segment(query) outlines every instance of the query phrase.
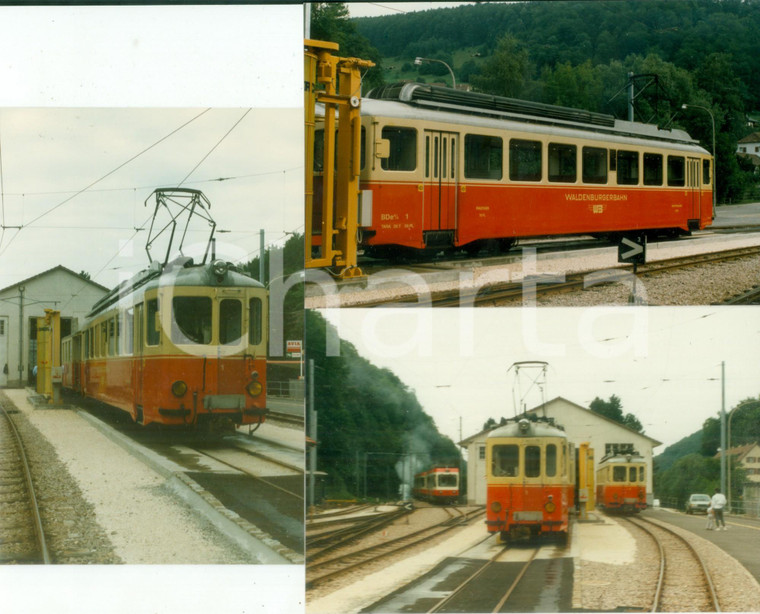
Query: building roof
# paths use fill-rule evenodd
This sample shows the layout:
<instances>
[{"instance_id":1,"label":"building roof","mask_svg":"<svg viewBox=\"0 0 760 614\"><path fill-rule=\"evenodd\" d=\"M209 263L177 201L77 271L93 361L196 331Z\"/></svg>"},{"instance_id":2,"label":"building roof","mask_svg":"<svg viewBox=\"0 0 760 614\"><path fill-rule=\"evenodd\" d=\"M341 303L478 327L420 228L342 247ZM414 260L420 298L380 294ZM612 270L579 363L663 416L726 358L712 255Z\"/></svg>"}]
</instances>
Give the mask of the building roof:
<instances>
[{"instance_id":1,"label":"building roof","mask_svg":"<svg viewBox=\"0 0 760 614\"><path fill-rule=\"evenodd\" d=\"M80 280L106 292L110 290L110 289L89 279L86 279L73 271L62 265L57 266L32 276L1 289L0 288L0 293L4 292L7 290L23 285L32 281L50 274L57 271L61 271L72 275Z\"/></svg>"},{"instance_id":2,"label":"building roof","mask_svg":"<svg viewBox=\"0 0 760 614\"><path fill-rule=\"evenodd\" d=\"M760 142L760 132L752 132L752 133L739 140L738 143L755 143Z\"/></svg>"},{"instance_id":3,"label":"building roof","mask_svg":"<svg viewBox=\"0 0 760 614\"><path fill-rule=\"evenodd\" d=\"M756 441L751 443L734 447L727 450L727 454L733 456L737 456L737 462L741 463L748 454L752 450L760 445ZM715 454L714 458L720 458L720 452Z\"/></svg>"},{"instance_id":4,"label":"building roof","mask_svg":"<svg viewBox=\"0 0 760 614\"><path fill-rule=\"evenodd\" d=\"M563 397L559 396L543 404L526 411L526 413L535 414L544 407L559 401L562 401L582 411L592 414L594 418L605 421L618 427L629 431L634 434L649 440L653 443L653 448L663 443L643 433L634 430L620 423L606 417L591 410L566 399ZM494 429L501 426L497 424L492 429L485 429L459 442L459 446L465 446Z\"/></svg>"}]
</instances>

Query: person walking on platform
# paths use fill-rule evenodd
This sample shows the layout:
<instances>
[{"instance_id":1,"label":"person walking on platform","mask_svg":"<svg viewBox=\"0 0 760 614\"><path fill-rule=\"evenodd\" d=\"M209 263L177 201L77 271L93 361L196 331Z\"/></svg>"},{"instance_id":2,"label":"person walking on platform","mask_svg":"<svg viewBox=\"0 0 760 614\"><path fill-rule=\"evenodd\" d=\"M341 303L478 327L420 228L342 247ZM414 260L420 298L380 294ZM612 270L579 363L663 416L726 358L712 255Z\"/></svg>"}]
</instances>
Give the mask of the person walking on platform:
<instances>
[{"instance_id":1,"label":"person walking on platform","mask_svg":"<svg viewBox=\"0 0 760 614\"><path fill-rule=\"evenodd\" d=\"M726 526L724 520L723 509L726 504L726 497L721 493L719 488L716 488L713 496L711 500L711 506L715 514L715 518L716 530L726 530Z\"/></svg>"}]
</instances>

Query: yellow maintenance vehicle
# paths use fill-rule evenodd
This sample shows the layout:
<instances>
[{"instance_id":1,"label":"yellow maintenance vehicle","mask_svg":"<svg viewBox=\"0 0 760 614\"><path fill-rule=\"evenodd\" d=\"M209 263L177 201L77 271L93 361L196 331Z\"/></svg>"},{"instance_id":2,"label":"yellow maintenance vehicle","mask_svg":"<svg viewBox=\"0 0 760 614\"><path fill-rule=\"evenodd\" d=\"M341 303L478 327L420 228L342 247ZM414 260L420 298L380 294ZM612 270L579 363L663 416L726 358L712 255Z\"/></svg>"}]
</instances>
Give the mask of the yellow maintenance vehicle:
<instances>
[{"instance_id":1,"label":"yellow maintenance vehicle","mask_svg":"<svg viewBox=\"0 0 760 614\"><path fill-rule=\"evenodd\" d=\"M359 186L361 134L360 117L361 95L361 70L375 66L372 62L355 58L344 58L337 55L338 45L334 43L307 39L304 44L305 76L305 210L305 263L308 268L330 268L341 278L362 277L357 258L357 237L360 200ZM324 107L323 125L319 132L319 145L315 154L316 112L317 103ZM315 183L316 174L321 180Z\"/></svg>"}]
</instances>

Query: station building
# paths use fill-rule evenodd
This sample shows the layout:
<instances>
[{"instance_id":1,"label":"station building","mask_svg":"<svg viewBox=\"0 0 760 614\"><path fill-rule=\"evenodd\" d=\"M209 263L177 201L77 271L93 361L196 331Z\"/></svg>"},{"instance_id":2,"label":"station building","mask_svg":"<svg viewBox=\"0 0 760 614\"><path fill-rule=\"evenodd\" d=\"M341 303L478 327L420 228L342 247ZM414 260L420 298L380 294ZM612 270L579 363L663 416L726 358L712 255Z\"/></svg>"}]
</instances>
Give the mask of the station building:
<instances>
[{"instance_id":1,"label":"station building","mask_svg":"<svg viewBox=\"0 0 760 614\"><path fill-rule=\"evenodd\" d=\"M94 304L107 293L109 289L79 275L67 268L60 265L0 290L0 387L23 387L32 384L32 372L37 359L37 318L46 316L45 309L58 310L61 317L61 338L77 330Z\"/></svg>"},{"instance_id":2,"label":"station building","mask_svg":"<svg viewBox=\"0 0 760 614\"><path fill-rule=\"evenodd\" d=\"M646 461L647 493L647 503L651 506L653 499L653 449L662 443L561 397L559 397L526 412L541 417L553 418L556 424L562 427L577 450L582 443L587 443L594 452L594 476L599 461L607 454L620 449L633 448ZM490 428L461 441L459 445L466 448L468 452L467 483L467 495L468 503L486 505L486 441Z\"/></svg>"}]
</instances>

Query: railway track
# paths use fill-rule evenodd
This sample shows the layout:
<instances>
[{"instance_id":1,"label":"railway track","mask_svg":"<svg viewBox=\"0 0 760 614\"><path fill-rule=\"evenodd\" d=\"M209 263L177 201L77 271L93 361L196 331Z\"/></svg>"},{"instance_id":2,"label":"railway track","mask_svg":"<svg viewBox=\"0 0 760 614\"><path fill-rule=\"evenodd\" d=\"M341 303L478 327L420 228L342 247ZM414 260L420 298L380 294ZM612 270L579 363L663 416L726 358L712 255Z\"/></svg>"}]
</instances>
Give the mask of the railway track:
<instances>
[{"instance_id":1,"label":"railway track","mask_svg":"<svg viewBox=\"0 0 760 614\"><path fill-rule=\"evenodd\" d=\"M665 525L641 518L627 518L626 520L647 533L653 540L659 550L660 560L660 570L653 596L651 611L655 612L666 611L697 611L720 612L720 605L710 573L701 557L688 540Z\"/></svg>"},{"instance_id":2,"label":"railway track","mask_svg":"<svg viewBox=\"0 0 760 614\"><path fill-rule=\"evenodd\" d=\"M0 563L8 564L51 563L29 464L21 437L11 416L12 411L4 403L0 401L0 489L0 506L2 510L0 517Z\"/></svg>"},{"instance_id":3,"label":"railway track","mask_svg":"<svg viewBox=\"0 0 760 614\"><path fill-rule=\"evenodd\" d=\"M306 585L308 589L336 578L348 572L367 565L378 560L430 541L442 535L466 524L475 518L485 513L483 509L477 509L468 513L453 517L439 523L394 539L345 554L335 556L325 560L309 563L307 559L306 572Z\"/></svg>"},{"instance_id":4,"label":"railway track","mask_svg":"<svg viewBox=\"0 0 760 614\"><path fill-rule=\"evenodd\" d=\"M352 519L340 518L325 522L320 525L324 529L328 522L333 523L339 523L339 527L319 532L316 526L312 525L312 529L307 524L307 560L311 563L323 558L329 553L339 548L347 545L364 536L379 530L392 523L405 515L409 514L412 510L404 508L400 508L390 512L364 517L359 517Z\"/></svg>"},{"instance_id":5,"label":"railway track","mask_svg":"<svg viewBox=\"0 0 760 614\"><path fill-rule=\"evenodd\" d=\"M632 279L633 275L631 268L621 267L597 274L585 272L565 276L564 281L548 276L538 276L515 283L497 284L473 292L457 290L439 293L431 297L430 306L441 307L451 307L463 303L476 305L486 303L533 300L539 296L568 292L577 292L593 286ZM760 247L745 248L680 257L649 263L638 267L636 276L654 275L685 268L728 261L760 254Z\"/></svg>"},{"instance_id":6,"label":"railway track","mask_svg":"<svg viewBox=\"0 0 760 614\"><path fill-rule=\"evenodd\" d=\"M479 579L486 575L496 566L509 550L506 545L497 552L483 565L463 581L450 593L428 610L428 614L447 611L450 607L452 612L460 610L453 606L455 601L471 590L481 591L475 586ZM491 612L500 612L528 570L538 554L540 547L536 547L528 554L528 558L501 595ZM493 583L489 588L493 589Z\"/></svg>"}]
</instances>

